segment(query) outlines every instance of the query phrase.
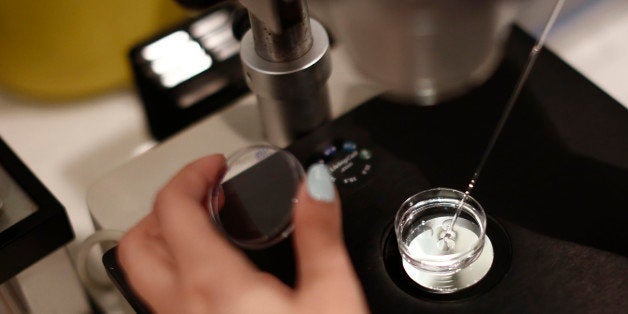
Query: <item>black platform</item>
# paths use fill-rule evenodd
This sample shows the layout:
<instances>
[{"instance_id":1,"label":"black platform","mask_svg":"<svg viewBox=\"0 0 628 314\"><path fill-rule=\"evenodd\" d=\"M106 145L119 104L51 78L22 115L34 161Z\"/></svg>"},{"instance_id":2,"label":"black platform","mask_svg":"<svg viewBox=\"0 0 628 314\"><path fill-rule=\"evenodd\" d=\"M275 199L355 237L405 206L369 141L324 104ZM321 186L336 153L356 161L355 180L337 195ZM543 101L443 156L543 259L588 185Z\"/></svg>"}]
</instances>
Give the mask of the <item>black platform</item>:
<instances>
[{"instance_id":1,"label":"black platform","mask_svg":"<svg viewBox=\"0 0 628 314\"><path fill-rule=\"evenodd\" d=\"M485 147L534 41L519 29L514 29L503 64L487 83L462 97L434 107L401 105L376 98L291 146L289 150L305 163L311 162L315 151L321 152L327 145L348 139L372 151L372 173L344 186L336 175L342 199L346 242L373 312L487 312L620 312L628 309L628 238L626 234L628 201L628 111L622 106L550 52L543 52L478 182L475 195L489 215L501 222L510 238L512 258L506 274L493 286L473 294L461 293L458 301L438 301L446 298L408 290L385 265L384 243L395 212L406 198L422 190L434 187L450 187L464 190ZM290 273L272 266L273 270L290 281ZM255 254L261 265L265 261Z\"/></svg>"}]
</instances>

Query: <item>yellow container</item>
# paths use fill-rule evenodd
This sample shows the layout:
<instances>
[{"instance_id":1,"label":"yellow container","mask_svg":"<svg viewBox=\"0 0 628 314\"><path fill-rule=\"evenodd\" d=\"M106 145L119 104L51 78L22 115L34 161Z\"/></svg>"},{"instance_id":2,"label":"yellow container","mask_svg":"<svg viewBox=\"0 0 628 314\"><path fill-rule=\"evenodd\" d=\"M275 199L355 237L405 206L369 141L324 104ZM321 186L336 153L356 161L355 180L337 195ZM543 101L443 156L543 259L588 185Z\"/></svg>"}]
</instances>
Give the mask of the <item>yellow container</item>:
<instances>
[{"instance_id":1,"label":"yellow container","mask_svg":"<svg viewBox=\"0 0 628 314\"><path fill-rule=\"evenodd\" d=\"M185 18L185 12L171 0L0 0L0 89L7 89L27 96L50 100L68 99L87 96L122 86L130 81L130 68L126 57L131 46L163 29Z\"/></svg>"}]
</instances>

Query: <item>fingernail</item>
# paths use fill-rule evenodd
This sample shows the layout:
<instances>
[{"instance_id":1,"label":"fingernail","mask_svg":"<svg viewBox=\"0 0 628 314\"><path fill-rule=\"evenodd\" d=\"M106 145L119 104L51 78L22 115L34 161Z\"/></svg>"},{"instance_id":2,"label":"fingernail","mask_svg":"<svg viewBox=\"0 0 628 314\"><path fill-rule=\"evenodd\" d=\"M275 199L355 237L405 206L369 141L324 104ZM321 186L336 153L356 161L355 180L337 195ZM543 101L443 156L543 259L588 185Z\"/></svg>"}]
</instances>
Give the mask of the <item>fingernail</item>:
<instances>
[{"instance_id":1,"label":"fingernail","mask_svg":"<svg viewBox=\"0 0 628 314\"><path fill-rule=\"evenodd\" d=\"M307 180L307 189L309 194L314 200L326 202L332 202L335 197L335 192L334 187L330 173L325 164L314 164L308 169Z\"/></svg>"},{"instance_id":2,"label":"fingernail","mask_svg":"<svg viewBox=\"0 0 628 314\"><path fill-rule=\"evenodd\" d=\"M212 197L215 197L219 195L221 191L221 188L222 182L225 176L228 169L226 165L224 165L222 169L219 172L216 178L216 184L212 190Z\"/></svg>"}]
</instances>

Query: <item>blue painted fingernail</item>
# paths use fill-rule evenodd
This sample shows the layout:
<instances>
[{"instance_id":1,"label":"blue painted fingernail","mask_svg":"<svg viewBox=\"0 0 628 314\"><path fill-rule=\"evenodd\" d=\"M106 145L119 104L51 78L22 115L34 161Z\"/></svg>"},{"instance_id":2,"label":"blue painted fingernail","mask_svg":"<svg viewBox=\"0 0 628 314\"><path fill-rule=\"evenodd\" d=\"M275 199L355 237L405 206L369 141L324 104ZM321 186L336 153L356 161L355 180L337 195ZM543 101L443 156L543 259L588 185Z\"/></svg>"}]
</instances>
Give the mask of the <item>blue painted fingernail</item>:
<instances>
[{"instance_id":1,"label":"blue painted fingernail","mask_svg":"<svg viewBox=\"0 0 628 314\"><path fill-rule=\"evenodd\" d=\"M318 163L313 165L308 169L307 179L307 189L309 194L314 200L326 202L332 202L335 197L335 192L334 187L330 173L325 164Z\"/></svg>"}]
</instances>

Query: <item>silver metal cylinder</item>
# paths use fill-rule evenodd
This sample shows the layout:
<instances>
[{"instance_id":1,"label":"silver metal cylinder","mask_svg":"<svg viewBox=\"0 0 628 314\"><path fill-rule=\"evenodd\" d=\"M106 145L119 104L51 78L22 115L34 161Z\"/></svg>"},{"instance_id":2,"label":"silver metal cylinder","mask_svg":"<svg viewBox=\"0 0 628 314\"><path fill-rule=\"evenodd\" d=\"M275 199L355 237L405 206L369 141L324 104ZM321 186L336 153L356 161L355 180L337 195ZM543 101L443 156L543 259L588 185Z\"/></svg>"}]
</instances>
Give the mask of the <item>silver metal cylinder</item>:
<instances>
[{"instance_id":1,"label":"silver metal cylinder","mask_svg":"<svg viewBox=\"0 0 628 314\"><path fill-rule=\"evenodd\" d=\"M312 46L306 53L296 59L285 62L274 62L266 60L257 54L252 31L247 32L242 39L240 54L247 84L257 97L264 129L268 140L273 144L282 147L287 145L297 138L310 132L328 120L330 116L329 99L326 83L331 73L331 65L329 53L329 39L325 30L321 24L310 18L312 38Z\"/></svg>"},{"instance_id":2,"label":"silver metal cylinder","mask_svg":"<svg viewBox=\"0 0 628 314\"><path fill-rule=\"evenodd\" d=\"M331 28L341 45L345 46L358 70L367 77L387 89L391 95L426 105L431 105L461 94L483 82L494 72L501 58L503 46L516 12L517 4L522 0L487 0L481 1L455 0L340 0L326 2Z\"/></svg>"},{"instance_id":3,"label":"silver metal cylinder","mask_svg":"<svg viewBox=\"0 0 628 314\"><path fill-rule=\"evenodd\" d=\"M255 43L255 47L257 54L268 61L277 62L281 62L290 61L298 58L305 54L312 46L312 39L308 8L306 0L294 0L292 1L281 1L276 4L278 22L281 29L280 31L275 30L266 23L258 18L253 12L250 13L251 29Z\"/></svg>"}]
</instances>

